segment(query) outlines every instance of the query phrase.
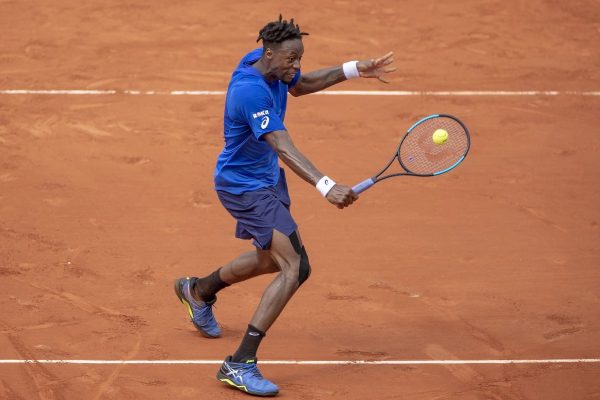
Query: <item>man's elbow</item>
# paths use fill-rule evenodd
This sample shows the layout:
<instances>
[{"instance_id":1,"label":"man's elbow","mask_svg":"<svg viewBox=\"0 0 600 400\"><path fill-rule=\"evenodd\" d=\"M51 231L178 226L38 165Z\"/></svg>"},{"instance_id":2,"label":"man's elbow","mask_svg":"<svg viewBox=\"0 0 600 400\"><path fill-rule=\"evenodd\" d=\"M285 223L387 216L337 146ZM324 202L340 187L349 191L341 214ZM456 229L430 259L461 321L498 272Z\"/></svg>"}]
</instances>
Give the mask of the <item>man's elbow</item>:
<instances>
[{"instance_id":1,"label":"man's elbow","mask_svg":"<svg viewBox=\"0 0 600 400\"><path fill-rule=\"evenodd\" d=\"M280 143L274 147L274 149L278 156L282 161L286 163L290 160L294 158L294 148L292 144L286 141L287 142Z\"/></svg>"},{"instance_id":2,"label":"man's elbow","mask_svg":"<svg viewBox=\"0 0 600 400\"><path fill-rule=\"evenodd\" d=\"M279 158L285 162L287 160L291 158L292 152L289 147L290 146L279 146L274 149L277 154Z\"/></svg>"}]
</instances>

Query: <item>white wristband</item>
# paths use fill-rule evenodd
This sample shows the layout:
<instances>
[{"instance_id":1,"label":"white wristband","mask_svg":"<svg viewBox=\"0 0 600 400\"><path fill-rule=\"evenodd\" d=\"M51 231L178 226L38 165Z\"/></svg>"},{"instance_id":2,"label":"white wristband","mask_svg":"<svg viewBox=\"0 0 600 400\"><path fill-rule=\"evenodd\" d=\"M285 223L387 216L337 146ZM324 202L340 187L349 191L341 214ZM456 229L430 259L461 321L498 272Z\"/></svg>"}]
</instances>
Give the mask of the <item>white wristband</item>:
<instances>
[{"instance_id":1,"label":"white wristband","mask_svg":"<svg viewBox=\"0 0 600 400\"><path fill-rule=\"evenodd\" d=\"M318 182L316 185L317 190L325 197L328 193L333 187L333 186L337 183L327 176L323 176Z\"/></svg>"},{"instance_id":2,"label":"white wristband","mask_svg":"<svg viewBox=\"0 0 600 400\"><path fill-rule=\"evenodd\" d=\"M343 64L343 71L346 78L347 79L357 78L361 76L358 70L357 65L358 61L350 61Z\"/></svg>"}]
</instances>

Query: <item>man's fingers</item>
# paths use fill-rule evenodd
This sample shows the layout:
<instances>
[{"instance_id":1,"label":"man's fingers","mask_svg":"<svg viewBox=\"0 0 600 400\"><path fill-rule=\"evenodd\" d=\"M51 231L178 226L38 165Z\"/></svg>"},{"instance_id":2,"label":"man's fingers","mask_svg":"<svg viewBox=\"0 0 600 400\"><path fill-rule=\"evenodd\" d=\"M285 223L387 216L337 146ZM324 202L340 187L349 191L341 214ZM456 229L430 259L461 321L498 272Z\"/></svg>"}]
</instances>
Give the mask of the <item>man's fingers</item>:
<instances>
[{"instance_id":1,"label":"man's fingers","mask_svg":"<svg viewBox=\"0 0 600 400\"><path fill-rule=\"evenodd\" d=\"M388 53L381 57L374 59L373 58L366 62L364 63L367 65L367 69L372 69L370 68L378 67L391 64L394 60L393 55L395 54L392 52L388 52Z\"/></svg>"},{"instance_id":2,"label":"man's fingers","mask_svg":"<svg viewBox=\"0 0 600 400\"><path fill-rule=\"evenodd\" d=\"M389 52L384 55L379 58L381 59L387 59L393 56L394 53L391 51Z\"/></svg>"},{"instance_id":3,"label":"man's fingers","mask_svg":"<svg viewBox=\"0 0 600 400\"><path fill-rule=\"evenodd\" d=\"M382 75L379 75L377 76L378 80L379 80L384 83L391 83L391 81L386 78ZM383 73L390 73L396 71L397 68L393 67L389 67L382 70Z\"/></svg>"},{"instance_id":4,"label":"man's fingers","mask_svg":"<svg viewBox=\"0 0 600 400\"><path fill-rule=\"evenodd\" d=\"M344 209L352 204L357 200L359 196L349 187L345 187L344 185L341 185L338 190L337 185L332 191L332 197L327 199L335 206L340 209Z\"/></svg>"},{"instance_id":5,"label":"man's fingers","mask_svg":"<svg viewBox=\"0 0 600 400\"><path fill-rule=\"evenodd\" d=\"M351 190L347 197L347 204L348 206L354 203L358 198L358 196L352 191Z\"/></svg>"},{"instance_id":6,"label":"man's fingers","mask_svg":"<svg viewBox=\"0 0 600 400\"><path fill-rule=\"evenodd\" d=\"M374 67L379 68L383 67L387 65L388 65L393 62L393 60L391 61L378 61L374 66Z\"/></svg>"},{"instance_id":7,"label":"man's fingers","mask_svg":"<svg viewBox=\"0 0 600 400\"><path fill-rule=\"evenodd\" d=\"M391 51L384 56L377 59L377 63L383 63L383 65L387 65L393 62L394 60L394 52Z\"/></svg>"}]
</instances>

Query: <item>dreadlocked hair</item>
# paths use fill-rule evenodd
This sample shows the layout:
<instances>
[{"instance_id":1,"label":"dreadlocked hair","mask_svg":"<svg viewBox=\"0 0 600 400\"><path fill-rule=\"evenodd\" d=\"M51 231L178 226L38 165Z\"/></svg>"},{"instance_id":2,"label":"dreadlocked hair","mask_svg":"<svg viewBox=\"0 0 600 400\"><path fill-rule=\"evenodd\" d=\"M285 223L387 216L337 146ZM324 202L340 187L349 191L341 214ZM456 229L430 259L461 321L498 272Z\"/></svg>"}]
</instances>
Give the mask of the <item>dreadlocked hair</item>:
<instances>
[{"instance_id":1,"label":"dreadlocked hair","mask_svg":"<svg viewBox=\"0 0 600 400\"><path fill-rule=\"evenodd\" d=\"M262 39L264 45L268 44L281 43L284 41L291 39L300 39L304 35L310 35L305 32L301 32L299 25L294 24L294 19L292 18L289 22L283 19L280 13L278 21L274 21L269 23L260 30L256 41L258 42Z\"/></svg>"}]
</instances>

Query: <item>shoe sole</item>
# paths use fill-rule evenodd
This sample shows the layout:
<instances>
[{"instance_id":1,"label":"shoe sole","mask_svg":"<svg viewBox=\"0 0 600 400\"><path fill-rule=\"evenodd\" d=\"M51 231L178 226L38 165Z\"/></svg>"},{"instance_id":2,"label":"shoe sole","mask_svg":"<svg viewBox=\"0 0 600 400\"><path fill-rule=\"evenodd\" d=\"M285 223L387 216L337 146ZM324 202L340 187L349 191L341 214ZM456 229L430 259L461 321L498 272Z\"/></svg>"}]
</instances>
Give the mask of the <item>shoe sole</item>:
<instances>
[{"instance_id":1,"label":"shoe sole","mask_svg":"<svg viewBox=\"0 0 600 400\"><path fill-rule=\"evenodd\" d=\"M255 396L264 397L272 397L277 395L279 391L263 393L251 391L244 385L238 385L218 370L216 378L220 381L232 387L244 392Z\"/></svg>"},{"instance_id":2,"label":"shoe sole","mask_svg":"<svg viewBox=\"0 0 600 400\"><path fill-rule=\"evenodd\" d=\"M185 306L188 313L191 321L195 327L204 337L214 339L212 338L217 338L221 335L211 335L206 332L198 325L197 325L193 319L193 312L191 306L185 297L181 289L182 284L180 282L188 279L186 278L175 279L174 287L174 291L178 298L181 302Z\"/></svg>"}]
</instances>

